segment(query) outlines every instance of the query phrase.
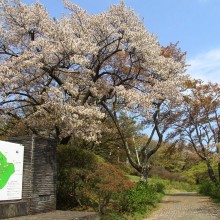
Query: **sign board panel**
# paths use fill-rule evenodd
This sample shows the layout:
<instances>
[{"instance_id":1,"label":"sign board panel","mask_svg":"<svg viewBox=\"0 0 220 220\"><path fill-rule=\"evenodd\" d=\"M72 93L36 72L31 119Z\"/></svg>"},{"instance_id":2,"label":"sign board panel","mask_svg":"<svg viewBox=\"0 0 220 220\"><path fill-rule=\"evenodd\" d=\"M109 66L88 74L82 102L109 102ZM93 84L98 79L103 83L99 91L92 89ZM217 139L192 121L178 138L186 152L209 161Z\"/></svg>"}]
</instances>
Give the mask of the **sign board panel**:
<instances>
[{"instance_id":1,"label":"sign board panel","mask_svg":"<svg viewBox=\"0 0 220 220\"><path fill-rule=\"evenodd\" d=\"M4 141L0 141L0 201L7 200L14 200L21 199L22 197L22 187L23 172L23 168L24 146L22 146L22 145Z\"/></svg>"}]
</instances>

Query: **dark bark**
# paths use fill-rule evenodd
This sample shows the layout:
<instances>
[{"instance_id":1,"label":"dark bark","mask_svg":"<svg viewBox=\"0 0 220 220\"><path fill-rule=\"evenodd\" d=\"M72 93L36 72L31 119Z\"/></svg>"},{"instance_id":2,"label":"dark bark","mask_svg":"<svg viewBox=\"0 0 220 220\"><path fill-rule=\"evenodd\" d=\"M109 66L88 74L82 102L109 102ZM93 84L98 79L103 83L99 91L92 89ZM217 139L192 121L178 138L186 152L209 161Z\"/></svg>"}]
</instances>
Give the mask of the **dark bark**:
<instances>
[{"instance_id":1,"label":"dark bark","mask_svg":"<svg viewBox=\"0 0 220 220\"><path fill-rule=\"evenodd\" d=\"M158 118L160 110L160 105L161 107L162 102L157 104L157 109L154 114L153 117L154 127L150 136L146 144L142 149L141 151L142 155L142 166L141 177L141 181L147 182L147 180L149 176L150 167L149 160L150 159L152 155L154 155L161 146L163 141L163 134L164 133L160 132ZM146 151L150 144L152 140L153 136L155 132L155 130L158 137L157 145L148 152L146 152Z\"/></svg>"},{"instance_id":2,"label":"dark bark","mask_svg":"<svg viewBox=\"0 0 220 220\"><path fill-rule=\"evenodd\" d=\"M220 160L218 163L218 181L220 184ZM217 150L216 152L219 156L220 152L220 147L218 146L217 145ZM220 131L219 129L218 138L218 144L220 141L220 133L219 135Z\"/></svg>"},{"instance_id":3,"label":"dark bark","mask_svg":"<svg viewBox=\"0 0 220 220\"><path fill-rule=\"evenodd\" d=\"M217 183L218 182L213 170L213 169L209 160L206 160L206 164L208 169L208 172L210 179L213 183Z\"/></svg>"},{"instance_id":4,"label":"dark bark","mask_svg":"<svg viewBox=\"0 0 220 220\"><path fill-rule=\"evenodd\" d=\"M220 184L220 161L218 164L218 180Z\"/></svg>"},{"instance_id":5,"label":"dark bark","mask_svg":"<svg viewBox=\"0 0 220 220\"><path fill-rule=\"evenodd\" d=\"M133 168L134 168L139 172L141 172L142 168L138 164L134 162L131 156L130 150L128 144L124 135L118 123L117 116L114 115L109 109L107 105L103 102L102 101L102 106L103 106L110 116L120 136L123 144L123 146L125 150L127 157L129 161L129 162Z\"/></svg>"},{"instance_id":6,"label":"dark bark","mask_svg":"<svg viewBox=\"0 0 220 220\"><path fill-rule=\"evenodd\" d=\"M153 119L154 127L150 136L146 144L142 147L140 156L141 154L142 159L141 160L141 164L135 162L135 161L132 157L130 150L130 148L126 140L126 138L122 130L121 129L117 119L117 115L110 111L110 110L104 101L101 102L102 105L106 111L107 111L115 125L116 128L121 138L127 157L130 164L133 168L141 174L141 181L146 182L149 176L150 167L149 162L150 159L152 155L154 155L161 146L163 141L163 133L165 132L161 132L159 126L159 119L158 121L160 111L160 107L163 101L162 99L162 101L156 104L157 108L157 109L153 115ZM157 145L151 149L148 149L155 133L158 137Z\"/></svg>"},{"instance_id":7,"label":"dark bark","mask_svg":"<svg viewBox=\"0 0 220 220\"><path fill-rule=\"evenodd\" d=\"M67 145L69 142L71 138L71 136L67 136L67 137L61 139L60 142L61 145Z\"/></svg>"}]
</instances>

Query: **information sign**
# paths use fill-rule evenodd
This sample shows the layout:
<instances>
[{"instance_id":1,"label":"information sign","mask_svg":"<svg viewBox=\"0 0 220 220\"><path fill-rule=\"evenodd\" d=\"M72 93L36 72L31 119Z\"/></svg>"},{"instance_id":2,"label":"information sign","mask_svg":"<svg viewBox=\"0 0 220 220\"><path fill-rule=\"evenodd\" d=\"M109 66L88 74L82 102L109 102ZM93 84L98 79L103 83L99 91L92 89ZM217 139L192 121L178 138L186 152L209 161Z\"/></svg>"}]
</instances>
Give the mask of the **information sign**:
<instances>
[{"instance_id":1,"label":"information sign","mask_svg":"<svg viewBox=\"0 0 220 220\"><path fill-rule=\"evenodd\" d=\"M5 200L14 200L21 199L22 197L22 187L23 172L23 168L24 146L22 146L22 145L4 141L0 141L0 201Z\"/></svg>"}]
</instances>

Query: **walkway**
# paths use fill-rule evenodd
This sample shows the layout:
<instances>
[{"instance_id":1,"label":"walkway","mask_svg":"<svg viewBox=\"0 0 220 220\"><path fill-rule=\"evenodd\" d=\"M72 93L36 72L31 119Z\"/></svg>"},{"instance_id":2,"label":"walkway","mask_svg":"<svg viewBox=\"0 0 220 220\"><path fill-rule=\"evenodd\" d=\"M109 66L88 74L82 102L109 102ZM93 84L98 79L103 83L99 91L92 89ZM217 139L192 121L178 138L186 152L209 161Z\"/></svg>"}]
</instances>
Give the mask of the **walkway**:
<instances>
[{"instance_id":1,"label":"walkway","mask_svg":"<svg viewBox=\"0 0 220 220\"><path fill-rule=\"evenodd\" d=\"M153 212L151 216L144 220L219 220L220 218L220 207L218 204L214 204L208 197L198 195L197 193L179 193L177 194L171 194L165 197L158 209L157 211Z\"/></svg>"},{"instance_id":2,"label":"walkway","mask_svg":"<svg viewBox=\"0 0 220 220\"><path fill-rule=\"evenodd\" d=\"M91 212L85 212L67 211L57 211L59 210L51 212L33 215L17 217L8 219L9 220L96 220L100 219L97 213Z\"/></svg>"}]
</instances>

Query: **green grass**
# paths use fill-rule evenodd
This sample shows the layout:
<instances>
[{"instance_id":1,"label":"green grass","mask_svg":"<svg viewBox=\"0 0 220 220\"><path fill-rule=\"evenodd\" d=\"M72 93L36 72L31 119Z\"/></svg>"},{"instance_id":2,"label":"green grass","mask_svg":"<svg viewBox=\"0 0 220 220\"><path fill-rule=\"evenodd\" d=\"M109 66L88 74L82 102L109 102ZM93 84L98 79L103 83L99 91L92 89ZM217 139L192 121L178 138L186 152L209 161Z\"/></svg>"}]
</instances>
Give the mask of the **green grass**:
<instances>
[{"instance_id":1,"label":"green grass","mask_svg":"<svg viewBox=\"0 0 220 220\"><path fill-rule=\"evenodd\" d=\"M161 179L157 177L151 177L153 178L149 178L149 180L148 180L150 184L159 183L163 184L165 187L165 192L168 193L185 192L191 192L196 191L198 190L198 186L190 184L186 182L182 182L176 181L171 180Z\"/></svg>"},{"instance_id":2,"label":"green grass","mask_svg":"<svg viewBox=\"0 0 220 220\"><path fill-rule=\"evenodd\" d=\"M139 176L127 175L127 176L129 179L131 181L135 183L136 183L140 181L140 177Z\"/></svg>"},{"instance_id":3,"label":"green grass","mask_svg":"<svg viewBox=\"0 0 220 220\"><path fill-rule=\"evenodd\" d=\"M198 191L198 186L191 184L190 184L186 182L181 182L172 180L162 179L158 177L152 177L148 179L149 184L154 184L159 183L164 185L166 193L184 192L187 192ZM140 177L136 176L128 175L129 180L136 183L140 181Z\"/></svg>"}]
</instances>

